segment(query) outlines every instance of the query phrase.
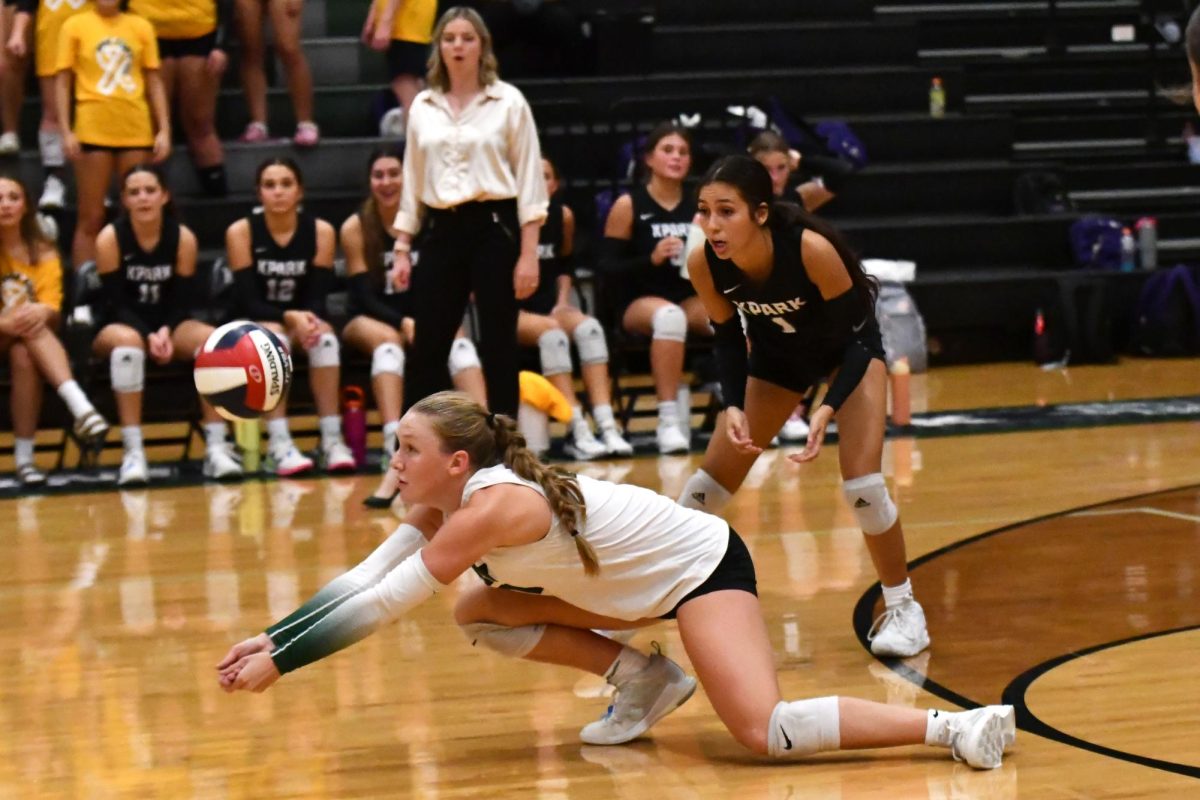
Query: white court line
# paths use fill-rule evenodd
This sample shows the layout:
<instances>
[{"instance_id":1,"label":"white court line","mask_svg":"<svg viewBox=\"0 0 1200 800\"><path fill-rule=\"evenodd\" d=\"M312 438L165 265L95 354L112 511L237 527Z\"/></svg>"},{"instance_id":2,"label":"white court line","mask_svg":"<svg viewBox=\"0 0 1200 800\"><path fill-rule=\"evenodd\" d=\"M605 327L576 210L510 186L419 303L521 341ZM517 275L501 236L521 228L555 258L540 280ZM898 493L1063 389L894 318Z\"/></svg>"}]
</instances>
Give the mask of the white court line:
<instances>
[{"instance_id":1,"label":"white court line","mask_svg":"<svg viewBox=\"0 0 1200 800\"><path fill-rule=\"evenodd\" d=\"M1188 514L1174 512L1152 507L1137 507L1125 509L1093 510L1076 512L1069 515L1073 517L1096 516L1111 516L1124 514L1141 513L1200 523L1200 515Z\"/></svg>"}]
</instances>

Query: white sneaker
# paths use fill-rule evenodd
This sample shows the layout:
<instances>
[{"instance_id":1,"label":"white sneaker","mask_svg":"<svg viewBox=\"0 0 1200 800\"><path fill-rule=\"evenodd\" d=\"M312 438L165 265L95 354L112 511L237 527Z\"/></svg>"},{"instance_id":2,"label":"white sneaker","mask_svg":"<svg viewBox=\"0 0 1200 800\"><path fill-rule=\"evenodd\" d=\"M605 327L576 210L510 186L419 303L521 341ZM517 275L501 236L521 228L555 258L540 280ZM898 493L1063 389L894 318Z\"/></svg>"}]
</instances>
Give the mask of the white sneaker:
<instances>
[{"instance_id":1,"label":"white sneaker","mask_svg":"<svg viewBox=\"0 0 1200 800\"><path fill-rule=\"evenodd\" d=\"M38 203L38 208L42 210L58 210L63 208L65 204L66 187L60 178L55 175L48 175L44 181L43 190Z\"/></svg>"},{"instance_id":2,"label":"white sneaker","mask_svg":"<svg viewBox=\"0 0 1200 800\"><path fill-rule=\"evenodd\" d=\"M291 440L277 445L269 445L266 461L266 468L283 477L291 476L310 471L314 468L314 461L302 454Z\"/></svg>"},{"instance_id":3,"label":"white sneaker","mask_svg":"<svg viewBox=\"0 0 1200 800\"><path fill-rule=\"evenodd\" d=\"M632 445L626 439L622 437L618 430L614 428L609 428L601 432L601 438L608 455L617 456L630 456L634 453Z\"/></svg>"},{"instance_id":4,"label":"white sneaker","mask_svg":"<svg viewBox=\"0 0 1200 800\"><path fill-rule=\"evenodd\" d=\"M0 156L7 156L17 154L20 149L20 141L18 135L14 132L6 132L0 135Z\"/></svg>"},{"instance_id":5,"label":"white sneaker","mask_svg":"<svg viewBox=\"0 0 1200 800\"><path fill-rule=\"evenodd\" d=\"M583 726L578 735L586 744L623 744L642 735L655 723L685 703L696 689L696 679L684 673L675 662L659 653L650 655L650 664L643 670L616 687L618 693L600 719Z\"/></svg>"},{"instance_id":6,"label":"white sneaker","mask_svg":"<svg viewBox=\"0 0 1200 800\"><path fill-rule=\"evenodd\" d=\"M585 426L576 427L571 441L567 442L564 447L565 454L576 460L587 461L606 455L608 451L604 444L597 440L591 431Z\"/></svg>"},{"instance_id":7,"label":"white sneaker","mask_svg":"<svg viewBox=\"0 0 1200 800\"><path fill-rule=\"evenodd\" d=\"M681 453L687 453L690 448L689 439L683 434L678 426L674 424L664 424L660 423L656 430L657 447L660 454L665 455Z\"/></svg>"},{"instance_id":8,"label":"white sneaker","mask_svg":"<svg viewBox=\"0 0 1200 800\"><path fill-rule=\"evenodd\" d=\"M340 438L322 447L321 455L324 469L328 472L353 472L356 468L356 463L353 454Z\"/></svg>"},{"instance_id":9,"label":"white sneaker","mask_svg":"<svg viewBox=\"0 0 1200 800\"><path fill-rule=\"evenodd\" d=\"M109 428L108 423L94 408L75 418L73 428L76 435L81 440L92 443L99 443L103 440Z\"/></svg>"},{"instance_id":10,"label":"white sneaker","mask_svg":"<svg viewBox=\"0 0 1200 800\"><path fill-rule=\"evenodd\" d=\"M995 769L1001 765L1003 755L1016 740L1015 709L1010 705L991 705L968 711L952 713L948 723L951 751L954 758L978 769Z\"/></svg>"},{"instance_id":11,"label":"white sneaker","mask_svg":"<svg viewBox=\"0 0 1200 800\"><path fill-rule=\"evenodd\" d=\"M810 431L810 427L806 420L796 412L785 422L779 433L779 439L789 442L799 442L806 441Z\"/></svg>"},{"instance_id":12,"label":"white sneaker","mask_svg":"<svg viewBox=\"0 0 1200 800\"><path fill-rule=\"evenodd\" d=\"M204 461L203 470L204 477L219 480L229 480L243 477L242 465L234 455L232 448L228 443L216 445L207 448Z\"/></svg>"},{"instance_id":13,"label":"white sneaker","mask_svg":"<svg viewBox=\"0 0 1200 800\"><path fill-rule=\"evenodd\" d=\"M141 485L148 483L148 465L144 451L140 449L125 452L121 465L117 482L118 486Z\"/></svg>"},{"instance_id":14,"label":"white sneaker","mask_svg":"<svg viewBox=\"0 0 1200 800\"><path fill-rule=\"evenodd\" d=\"M916 600L911 598L900 605L886 610L874 623L867 636L873 654L880 657L910 657L919 653L931 644L922 607Z\"/></svg>"},{"instance_id":15,"label":"white sneaker","mask_svg":"<svg viewBox=\"0 0 1200 800\"><path fill-rule=\"evenodd\" d=\"M404 141L406 134L406 120L404 110L401 106L388 110L381 118L379 125L379 135L383 138Z\"/></svg>"},{"instance_id":16,"label":"white sneaker","mask_svg":"<svg viewBox=\"0 0 1200 800\"><path fill-rule=\"evenodd\" d=\"M16 465L16 472L18 480L23 486L32 486L44 484L46 481L46 475L38 469L32 462L24 462Z\"/></svg>"}]
</instances>

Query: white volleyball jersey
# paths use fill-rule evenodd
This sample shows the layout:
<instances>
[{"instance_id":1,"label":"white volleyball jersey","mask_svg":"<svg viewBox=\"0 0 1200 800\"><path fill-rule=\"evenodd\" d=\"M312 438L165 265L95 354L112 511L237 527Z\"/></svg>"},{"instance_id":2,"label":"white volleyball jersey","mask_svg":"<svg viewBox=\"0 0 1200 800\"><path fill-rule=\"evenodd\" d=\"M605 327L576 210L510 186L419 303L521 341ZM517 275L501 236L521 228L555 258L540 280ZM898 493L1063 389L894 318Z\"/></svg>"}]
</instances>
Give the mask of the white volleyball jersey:
<instances>
[{"instance_id":1,"label":"white volleyball jersey","mask_svg":"<svg viewBox=\"0 0 1200 800\"><path fill-rule=\"evenodd\" d=\"M600 567L599 575L587 576L572 538L554 516L548 534L534 543L494 549L473 567L489 585L557 597L579 608L625 621L658 617L671 611L682 598L706 580L724 556L729 542L729 525L722 519L700 511L685 508L649 489L577 476L587 509L582 535L595 551ZM519 484L545 495L540 486L522 478L503 465L478 470L465 485L461 504L465 506L475 491L499 484Z\"/></svg>"}]
</instances>

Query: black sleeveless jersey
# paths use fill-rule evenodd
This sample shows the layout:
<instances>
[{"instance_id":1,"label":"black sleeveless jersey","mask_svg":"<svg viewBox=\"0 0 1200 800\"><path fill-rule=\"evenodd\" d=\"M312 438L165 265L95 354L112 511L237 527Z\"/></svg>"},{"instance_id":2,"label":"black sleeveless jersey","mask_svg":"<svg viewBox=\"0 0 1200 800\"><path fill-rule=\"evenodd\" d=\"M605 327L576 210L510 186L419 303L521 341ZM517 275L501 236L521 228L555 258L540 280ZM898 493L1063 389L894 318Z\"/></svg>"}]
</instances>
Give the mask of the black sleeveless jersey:
<instances>
[{"instance_id":1,"label":"black sleeveless jersey","mask_svg":"<svg viewBox=\"0 0 1200 800\"><path fill-rule=\"evenodd\" d=\"M813 375L824 375L840 364L847 344L853 339L862 339L872 351L881 350L879 328L873 313L867 313L858 326L841 330L830 330L824 312L825 301L818 288L809 278L801 257L800 239L803 229L798 226L791 232L772 231L774 262L765 282L756 285L732 261L717 257L709 244L705 242L705 254L716 290L737 307L743 316L750 345L752 362L791 363Z\"/></svg>"},{"instance_id":2,"label":"black sleeveless jersey","mask_svg":"<svg viewBox=\"0 0 1200 800\"><path fill-rule=\"evenodd\" d=\"M180 223L169 217L164 217L158 242L150 252L141 249L128 217L121 217L114 224L119 251L124 306L142 320L151 332L165 325L170 311L168 304L171 299L169 292L175 272L180 236Z\"/></svg>"},{"instance_id":3,"label":"black sleeveless jersey","mask_svg":"<svg viewBox=\"0 0 1200 800\"><path fill-rule=\"evenodd\" d=\"M564 207L560 200L551 200L548 208L547 217L540 229L538 246L539 264L539 280L538 287L532 296L518 302L521 309L538 314L549 314L556 302L558 294L558 278L566 273L566 262L562 254L564 243Z\"/></svg>"},{"instance_id":4,"label":"black sleeveless jersey","mask_svg":"<svg viewBox=\"0 0 1200 800\"><path fill-rule=\"evenodd\" d=\"M317 247L316 219L307 213L299 213L296 228L289 242L281 247L267 230L264 213L254 212L249 217L254 276L261 300L284 310L302 309L308 299L308 287Z\"/></svg>"},{"instance_id":5,"label":"black sleeveless jersey","mask_svg":"<svg viewBox=\"0 0 1200 800\"><path fill-rule=\"evenodd\" d=\"M395 254L395 237L389 233L387 227L383 227L381 243L381 272L376 274L368 264L368 281L371 287L378 295L378 299L402 317L412 317L412 312L409 291L397 292L389 276L394 264ZM370 311L360 306L351 291L348 309L352 317L361 314L371 316ZM415 250L409 254L414 268L419 259L419 253ZM362 216L359 212L360 227L362 223Z\"/></svg>"},{"instance_id":6,"label":"black sleeveless jersey","mask_svg":"<svg viewBox=\"0 0 1200 800\"><path fill-rule=\"evenodd\" d=\"M667 211L653 199L644 185L637 185L630 192L633 210L632 253L648 258L661 239L676 237L686 242L696 209L694 198L685 190L679 204L673 210ZM682 251L676 258L656 267L648 266L631 274L636 296L656 295L675 302L696 294L690 282L682 273L685 255Z\"/></svg>"}]
</instances>

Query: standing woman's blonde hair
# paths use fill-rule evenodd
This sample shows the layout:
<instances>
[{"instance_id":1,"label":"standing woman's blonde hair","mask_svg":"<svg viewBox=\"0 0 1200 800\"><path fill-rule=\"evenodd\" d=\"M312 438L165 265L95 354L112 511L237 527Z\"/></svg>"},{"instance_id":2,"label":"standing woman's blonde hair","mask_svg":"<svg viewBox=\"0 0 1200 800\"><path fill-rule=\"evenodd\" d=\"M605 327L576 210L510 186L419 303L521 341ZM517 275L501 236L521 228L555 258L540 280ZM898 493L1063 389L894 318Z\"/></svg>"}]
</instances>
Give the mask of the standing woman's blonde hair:
<instances>
[{"instance_id":1,"label":"standing woman's blonde hair","mask_svg":"<svg viewBox=\"0 0 1200 800\"><path fill-rule=\"evenodd\" d=\"M481 86L488 86L499 80L498 63L495 55L492 36L486 24L480 14L472 8L464 6L455 6L443 13L434 27L428 62L427 84L437 91L446 92L450 87L448 73L441 56L440 43L446 26L451 22L458 19L465 19L472 25L480 39L481 55L479 70L479 78Z\"/></svg>"},{"instance_id":2,"label":"standing woman's blonde hair","mask_svg":"<svg viewBox=\"0 0 1200 800\"><path fill-rule=\"evenodd\" d=\"M598 574L600 567L594 550L581 534L586 515L586 505L575 476L558 468L546 467L528 447L513 418L491 413L462 393L443 391L426 397L414 404L411 411L425 416L448 452L465 451L476 470L503 464L519 476L540 486L544 492L552 512L564 530L572 537L586 573L592 575Z\"/></svg>"}]
</instances>

